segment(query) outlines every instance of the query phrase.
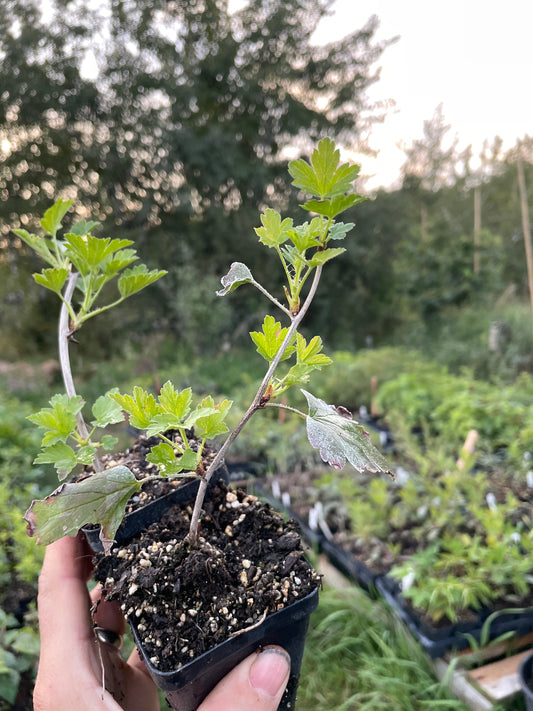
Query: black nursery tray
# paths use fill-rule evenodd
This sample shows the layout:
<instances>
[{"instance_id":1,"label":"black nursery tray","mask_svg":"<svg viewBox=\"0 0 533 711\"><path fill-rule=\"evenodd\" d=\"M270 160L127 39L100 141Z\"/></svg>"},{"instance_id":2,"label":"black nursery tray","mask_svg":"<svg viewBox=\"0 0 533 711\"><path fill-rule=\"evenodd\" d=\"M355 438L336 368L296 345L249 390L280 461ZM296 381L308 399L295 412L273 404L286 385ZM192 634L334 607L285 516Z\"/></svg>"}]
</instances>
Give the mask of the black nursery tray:
<instances>
[{"instance_id":1,"label":"black nursery tray","mask_svg":"<svg viewBox=\"0 0 533 711\"><path fill-rule=\"evenodd\" d=\"M328 557L331 563L343 574L358 585L367 592L374 592L376 588L376 582L379 576L353 555L345 551L338 545L324 537L321 546L322 550Z\"/></svg>"},{"instance_id":2,"label":"black nursery tray","mask_svg":"<svg viewBox=\"0 0 533 711\"><path fill-rule=\"evenodd\" d=\"M481 636L483 625L493 610L485 608L474 615L473 619L467 622L461 622L437 628L426 624L416 612L406 602L402 597L398 583L387 576L382 576L376 580L377 589L387 603L398 615L429 656L433 658L441 657L448 651L460 651L466 649L470 646L469 635L479 642ZM533 631L533 607L520 613L508 613L502 612L491 621L489 632L489 640L493 640L508 632L514 632L518 637Z\"/></svg>"}]
</instances>

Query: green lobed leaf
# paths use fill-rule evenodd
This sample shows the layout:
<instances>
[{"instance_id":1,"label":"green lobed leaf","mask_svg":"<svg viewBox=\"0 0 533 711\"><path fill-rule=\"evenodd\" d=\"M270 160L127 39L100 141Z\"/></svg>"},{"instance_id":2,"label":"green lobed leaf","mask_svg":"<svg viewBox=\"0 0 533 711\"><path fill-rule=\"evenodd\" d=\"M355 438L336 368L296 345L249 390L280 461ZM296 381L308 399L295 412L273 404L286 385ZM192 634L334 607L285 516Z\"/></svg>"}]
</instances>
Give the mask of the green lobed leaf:
<instances>
[{"instance_id":1,"label":"green lobed leaf","mask_svg":"<svg viewBox=\"0 0 533 711\"><path fill-rule=\"evenodd\" d=\"M331 139L325 138L319 142L318 146L313 152L311 159L311 165L302 159L289 162L289 172L293 179L293 185L323 200L346 192L352 188L352 184L359 172L359 167L346 163L339 165L340 159L340 153Z\"/></svg>"},{"instance_id":2,"label":"green lobed leaf","mask_svg":"<svg viewBox=\"0 0 533 711\"><path fill-rule=\"evenodd\" d=\"M309 413L306 419L308 439L313 448L318 449L323 460L335 468L341 469L347 461L358 471L382 472L392 474L387 462L383 455L373 445L368 434L360 424L346 416L340 410L316 397L302 389L302 392L308 401Z\"/></svg>"},{"instance_id":3,"label":"green lobed leaf","mask_svg":"<svg viewBox=\"0 0 533 711\"><path fill-rule=\"evenodd\" d=\"M48 244L50 240L28 232L24 229L14 229L13 232L44 259L45 261L53 266L57 266L57 260L50 250Z\"/></svg>"},{"instance_id":4,"label":"green lobed leaf","mask_svg":"<svg viewBox=\"0 0 533 711\"><path fill-rule=\"evenodd\" d=\"M73 470L78 463L76 452L68 445L64 443L58 443L45 447L34 460L34 464L43 463L53 464L58 474L58 479L63 480Z\"/></svg>"},{"instance_id":5,"label":"green lobed leaf","mask_svg":"<svg viewBox=\"0 0 533 711\"><path fill-rule=\"evenodd\" d=\"M50 401L51 408L44 408L37 412L31 415L27 418L41 429L45 431L42 442L44 446L65 441L77 427L76 415L83 409L84 402L82 398L78 396L70 398L65 394L57 394L52 397Z\"/></svg>"},{"instance_id":6,"label":"green lobed leaf","mask_svg":"<svg viewBox=\"0 0 533 711\"><path fill-rule=\"evenodd\" d=\"M125 248L133 243L129 240L121 239L99 238L90 234L80 235L70 233L65 236L66 253L79 272L84 276L97 271L101 264L112 257L114 253Z\"/></svg>"},{"instance_id":7,"label":"green lobed leaf","mask_svg":"<svg viewBox=\"0 0 533 711\"><path fill-rule=\"evenodd\" d=\"M63 484L45 499L33 501L24 517L28 524L28 531L31 536L36 535L38 544L47 545L66 535L75 535L82 526L89 523L102 525L100 537L106 553L110 551L114 536L124 516L126 506L130 497L141 488L141 484L126 466L118 466L86 478L78 482Z\"/></svg>"},{"instance_id":8,"label":"green lobed leaf","mask_svg":"<svg viewBox=\"0 0 533 711\"><path fill-rule=\"evenodd\" d=\"M221 278L222 289L215 293L219 296L224 296L233 291L243 284L253 282L253 277L251 272L245 264L239 262L235 262L231 264L229 272Z\"/></svg>"},{"instance_id":9,"label":"green lobed leaf","mask_svg":"<svg viewBox=\"0 0 533 711\"><path fill-rule=\"evenodd\" d=\"M311 200L300 206L305 210L318 213L327 217L333 219L346 210L362 201L367 200L363 196L356 194L345 195L341 194L325 200Z\"/></svg>"},{"instance_id":10,"label":"green lobed leaf","mask_svg":"<svg viewBox=\"0 0 533 711\"><path fill-rule=\"evenodd\" d=\"M319 266L324 264L328 261L338 256L347 250L344 248L332 248L327 250L318 251L308 260L308 264L314 267Z\"/></svg>"},{"instance_id":11,"label":"green lobed leaf","mask_svg":"<svg viewBox=\"0 0 533 711\"><path fill-rule=\"evenodd\" d=\"M93 427L104 428L112 424L116 424L122 422L124 418L123 410L119 403L118 403L110 397L111 393L118 393L115 387L104 395L97 398L92 408L92 412L94 419L91 423Z\"/></svg>"},{"instance_id":12,"label":"green lobed leaf","mask_svg":"<svg viewBox=\"0 0 533 711\"><path fill-rule=\"evenodd\" d=\"M328 235L328 239L339 240L345 238L347 233L355 227L355 223L345 223L339 222L331 225Z\"/></svg>"},{"instance_id":13,"label":"green lobed leaf","mask_svg":"<svg viewBox=\"0 0 533 711\"><path fill-rule=\"evenodd\" d=\"M162 387L158 399L159 404L164 411L172 414L180 421L189 414L192 401L192 392L191 388L187 388L181 391L177 391L171 382L167 381Z\"/></svg>"},{"instance_id":14,"label":"green lobed leaf","mask_svg":"<svg viewBox=\"0 0 533 711\"><path fill-rule=\"evenodd\" d=\"M272 361L278 352L287 333L288 328L282 328L280 322L276 321L273 316L267 315L264 320L262 332L251 332L250 335L257 348L257 352L268 361ZM283 359L284 360L290 357L294 351L294 346L289 345L284 354Z\"/></svg>"},{"instance_id":15,"label":"green lobed leaf","mask_svg":"<svg viewBox=\"0 0 533 711\"><path fill-rule=\"evenodd\" d=\"M51 268L43 269L41 273L36 273L32 276L37 283L58 294L61 294L64 285L69 275L68 269L64 268L55 267Z\"/></svg>"},{"instance_id":16,"label":"green lobed leaf","mask_svg":"<svg viewBox=\"0 0 533 711\"><path fill-rule=\"evenodd\" d=\"M301 225L287 231L289 238L299 252L302 253L311 248L316 247L321 244L321 239L325 226L325 220L321 217L315 217L310 223L306 222Z\"/></svg>"},{"instance_id":17,"label":"green lobed leaf","mask_svg":"<svg viewBox=\"0 0 533 711\"><path fill-rule=\"evenodd\" d=\"M176 456L173 448L167 443L163 442L151 448L150 452L147 456L147 461L157 465L160 475L165 477L178 475L183 471L187 471L187 476L190 476L190 472L196 470L198 463L198 456L193 450L189 448L185 450L182 456Z\"/></svg>"},{"instance_id":18,"label":"green lobed leaf","mask_svg":"<svg viewBox=\"0 0 533 711\"><path fill-rule=\"evenodd\" d=\"M62 220L66 213L75 202L72 200L64 200L60 198L48 209L47 209L43 217L40 222L43 229L50 235L55 238L57 232L62 226Z\"/></svg>"},{"instance_id":19,"label":"green lobed leaf","mask_svg":"<svg viewBox=\"0 0 533 711\"><path fill-rule=\"evenodd\" d=\"M123 272L118 281L118 286L121 297L126 298L142 290L167 274L167 270L155 270L149 271L145 265L138 265Z\"/></svg>"},{"instance_id":20,"label":"green lobed leaf","mask_svg":"<svg viewBox=\"0 0 533 711\"><path fill-rule=\"evenodd\" d=\"M123 249L118 251L110 258L103 261L101 265L102 272L104 273L107 278L112 278L132 263L138 259L136 250L132 249Z\"/></svg>"},{"instance_id":21,"label":"green lobed leaf","mask_svg":"<svg viewBox=\"0 0 533 711\"><path fill-rule=\"evenodd\" d=\"M183 425L182 420L171 413L159 412L152 416L149 422L144 428L148 437L161 434L170 429L176 429L184 426Z\"/></svg>"},{"instance_id":22,"label":"green lobed leaf","mask_svg":"<svg viewBox=\"0 0 533 711\"><path fill-rule=\"evenodd\" d=\"M224 421L233 403L232 401L226 399L215 405L212 397L208 396L202 400L201 406L204 408L214 408L215 411L208 415L197 418L194 426L196 435L203 439L211 439L228 431L228 428Z\"/></svg>"},{"instance_id":23,"label":"green lobed leaf","mask_svg":"<svg viewBox=\"0 0 533 711\"><path fill-rule=\"evenodd\" d=\"M186 420L183 424L186 429L190 429L194 427L198 419L203 417L207 417L215 413L215 409L214 405L209 407L204 407L203 403L196 406L196 407L190 414Z\"/></svg>"},{"instance_id":24,"label":"green lobed leaf","mask_svg":"<svg viewBox=\"0 0 533 711\"><path fill-rule=\"evenodd\" d=\"M108 451L112 451L118 443L118 438L114 436L110 435L104 435L101 439L101 443L104 450Z\"/></svg>"},{"instance_id":25,"label":"green lobed leaf","mask_svg":"<svg viewBox=\"0 0 533 711\"><path fill-rule=\"evenodd\" d=\"M117 403L123 410L127 412L130 418L130 424L139 429L145 429L151 424L152 420L156 414L160 413L160 410L153 395L144 390L140 386L135 386L132 395L110 392L109 397Z\"/></svg>"},{"instance_id":26,"label":"green lobed leaf","mask_svg":"<svg viewBox=\"0 0 533 711\"><path fill-rule=\"evenodd\" d=\"M308 344L304 337L298 333L296 345L297 363L304 363L309 366L317 368L328 365L332 362L330 358L321 352L323 346L322 339L318 336L313 337Z\"/></svg>"},{"instance_id":27,"label":"green lobed leaf","mask_svg":"<svg viewBox=\"0 0 533 711\"><path fill-rule=\"evenodd\" d=\"M270 248L279 246L285 242L288 238L288 231L292 226L294 221L290 218L286 218L282 221L280 214L272 208L269 208L260 216L262 227L253 229L259 237L261 243Z\"/></svg>"},{"instance_id":28,"label":"green lobed leaf","mask_svg":"<svg viewBox=\"0 0 533 711\"><path fill-rule=\"evenodd\" d=\"M71 228L70 233L77 235L85 235L89 233L98 226L101 224L97 221L85 221L81 220L77 222Z\"/></svg>"}]
</instances>

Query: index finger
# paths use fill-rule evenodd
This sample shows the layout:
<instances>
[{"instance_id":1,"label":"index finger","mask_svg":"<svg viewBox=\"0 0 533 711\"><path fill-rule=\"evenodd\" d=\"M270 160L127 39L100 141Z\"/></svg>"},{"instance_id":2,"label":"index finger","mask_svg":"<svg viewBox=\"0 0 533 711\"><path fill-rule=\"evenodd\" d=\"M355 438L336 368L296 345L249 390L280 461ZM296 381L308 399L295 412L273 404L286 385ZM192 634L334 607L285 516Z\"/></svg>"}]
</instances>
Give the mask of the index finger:
<instances>
[{"instance_id":1,"label":"index finger","mask_svg":"<svg viewBox=\"0 0 533 711\"><path fill-rule=\"evenodd\" d=\"M38 604L41 641L41 659L55 649L77 649L80 642L86 642L93 639L89 597L87 589L87 580L90 575L91 558L81 538L65 537L48 546L39 580Z\"/></svg>"}]
</instances>

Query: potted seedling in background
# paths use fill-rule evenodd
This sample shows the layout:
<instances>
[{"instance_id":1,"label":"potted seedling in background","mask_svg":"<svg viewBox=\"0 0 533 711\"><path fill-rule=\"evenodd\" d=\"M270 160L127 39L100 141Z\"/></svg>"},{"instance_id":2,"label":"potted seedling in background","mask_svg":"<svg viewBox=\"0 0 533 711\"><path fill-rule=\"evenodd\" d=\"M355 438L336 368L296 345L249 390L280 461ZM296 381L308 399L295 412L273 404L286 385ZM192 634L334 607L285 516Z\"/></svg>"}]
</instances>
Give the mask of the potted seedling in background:
<instances>
[{"instance_id":1,"label":"potted seedling in background","mask_svg":"<svg viewBox=\"0 0 533 711\"><path fill-rule=\"evenodd\" d=\"M66 390L31 419L44 430L43 447L37 462L53 462L63 479L79 464L85 465L84 478L63 484L45 500L33 502L26 515L30 532L46 544L66 534L74 534L85 524L98 524L105 554L99 557L95 575L110 598L119 599L152 675L179 709L195 709L214 684L235 664L260 644L279 643L289 648L292 660L291 685L281 707L292 708L304 642L295 643L283 614L293 615L300 635L304 636L309 615L316 605L319 578L305 560L296 528L253 497L217 484L205 498L231 444L256 413L268 407L285 407L305 419L310 442L335 469L349 462L360 471L388 472L388 465L359 424L343 409L329 405L303 388L313 371L330 364L318 335L307 341L298 329L316 294L324 266L346 250L339 245L354 225L336 221L339 215L363 199L352 190L358 167L342 162L332 140L323 138L309 163L301 159L289 163L294 186L312 197L301 206L311 215L301 225L267 208L256 231L260 243L277 253L286 279L284 303L255 280L248 266L233 262L218 294L223 296L248 283L259 289L281 314L287 325L267 313L260 330L250 334L259 354L267 361L266 371L254 397L235 428L229 432L225 420L232 403L226 399L216 404L210 395L196 403L190 389L180 390L168 381L156 395L137 387L125 395L112 390L94 403L89 429L80 418L84 402L74 392L68 357L68 340L84 321L161 278L164 272L128 266L136 257L128 241L93 237L94 223L78 225L60 241L56 236L69 203L60 201L46 214L42 225L49 236L42 238L20 230L16 233L51 265L34 278L61 297L60 350ZM112 547L129 499L150 481L195 476L196 496L138 535ZM149 473L139 478L114 454L111 467L97 451L113 444L107 436L96 437L98 429L121 421L126 411L131 425L145 431L152 444L147 460ZM300 386L309 406L307 414L278 400L281 394ZM119 297L105 307L94 306L105 284L118 276ZM209 441L226 435L217 452L205 457ZM79 304L73 307L73 295L80 295Z\"/></svg>"}]
</instances>

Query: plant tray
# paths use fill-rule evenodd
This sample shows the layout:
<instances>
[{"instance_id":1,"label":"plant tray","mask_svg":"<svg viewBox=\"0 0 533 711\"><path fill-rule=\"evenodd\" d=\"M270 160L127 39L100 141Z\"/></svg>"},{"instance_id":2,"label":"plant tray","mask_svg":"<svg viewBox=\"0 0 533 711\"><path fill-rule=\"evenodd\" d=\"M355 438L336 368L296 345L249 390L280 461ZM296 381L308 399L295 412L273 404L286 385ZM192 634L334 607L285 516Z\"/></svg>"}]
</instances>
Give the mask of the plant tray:
<instances>
[{"instance_id":1,"label":"plant tray","mask_svg":"<svg viewBox=\"0 0 533 711\"><path fill-rule=\"evenodd\" d=\"M366 565L334 543L324 537L321 544L322 550L328 557L331 563L342 573L366 591L369 592L376 590L376 582L379 576L378 574L372 572Z\"/></svg>"},{"instance_id":2,"label":"plant tray","mask_svg":"<svg viewBox=\"0 0 533 711\"><path fill-rule=\"evenodd\" d=\"M468 648L470 643L467 635L471 635L475 640L480 641L483 624L493 610L485 609L476 614L472 621L458 623L438 628L434 628L423 622L413 609L406 604L402 597L399 585L388 576L382 576L376 580L377 589L387 603L398 615L431 658L441 657L448 651L459 651ZM489 635L490 640L495 639L505 633L512 632L518 635L525 635L533 630L533 609L522 613L503 613L494 619L490 626Z\"/></svg>"}]
</instances>

